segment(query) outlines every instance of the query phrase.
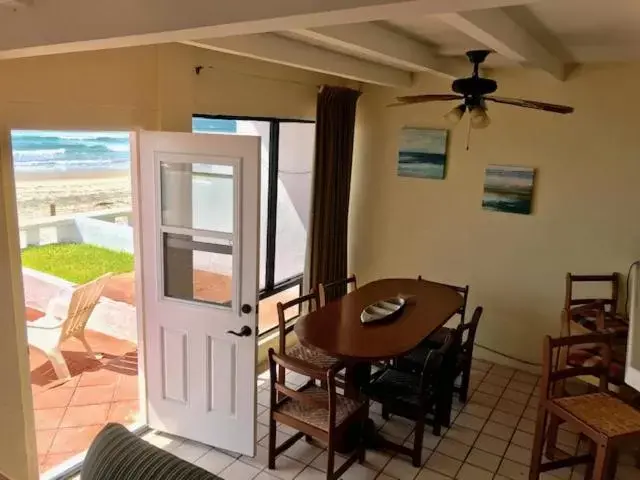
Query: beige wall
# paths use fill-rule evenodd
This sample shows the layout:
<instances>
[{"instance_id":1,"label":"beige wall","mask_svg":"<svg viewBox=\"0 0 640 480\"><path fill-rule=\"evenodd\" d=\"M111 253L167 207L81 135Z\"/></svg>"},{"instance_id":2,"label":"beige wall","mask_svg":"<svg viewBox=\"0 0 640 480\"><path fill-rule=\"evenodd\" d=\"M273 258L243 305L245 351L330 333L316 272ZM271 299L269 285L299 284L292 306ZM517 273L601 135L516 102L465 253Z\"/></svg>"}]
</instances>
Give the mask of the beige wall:
<instances>
[{"instance_id":1,"label":"beige wall","mask_svg":"<svg viewBox=\"0 0 640 480\"><path fill-rule=\"evenodd\" d=\"M313 118L318 84L340 82L334 78L179 45L156 46L6 61L0 62L0 130L3 140L1 152L2 207L0 211L0 302L4 307L0 322L0 426L0 474L16 480L36 478L37 468L27 353L25 340L22 286L12 280L19 277L19 250L16 241L14 193L11 188L11 162L7 133L10 128L87 129L131 130L137 128L179 131L190 131L192 113ZM192 71L195 65L205 66L199 76ZM7 237L7 231L14 233L15 237Z\"/></svg>"},{"instance_id":2,"label":"beige wall","mask_svg":"<svg viewBox=\"0 0 640 480\"><path fill-rule=\"evenodd\" d=\"M640 257L640 98L632 94L640 74L640 63L582 67L564 84L541 73L518 69L495 72L500 85L499 94L574 105L576 114L564 116L500 105L489 105L492 125L484 131L472 131L470 151L465 150L466 125L461 124L450 133L447 178L443 181L397 177L396 172L398 133L403 125L439 128L448 128L441 116L456 104L443 103L390 109L385 107L396 94L449 92L448 82L432 79L409 91L369 90L361 99L352 197L350 251L353 270L365 281L381 277L422 275L431 280L471 285L470 305L484 304L485 314L479 332L479 342L491 348L529 361L539 361L543 334L558 334L566 272L626 272L630 263ZM532 166L537 169L533 215L525 216L484 211L481 207L484 169L490 163Z\"/></svg>"}]
</instances>

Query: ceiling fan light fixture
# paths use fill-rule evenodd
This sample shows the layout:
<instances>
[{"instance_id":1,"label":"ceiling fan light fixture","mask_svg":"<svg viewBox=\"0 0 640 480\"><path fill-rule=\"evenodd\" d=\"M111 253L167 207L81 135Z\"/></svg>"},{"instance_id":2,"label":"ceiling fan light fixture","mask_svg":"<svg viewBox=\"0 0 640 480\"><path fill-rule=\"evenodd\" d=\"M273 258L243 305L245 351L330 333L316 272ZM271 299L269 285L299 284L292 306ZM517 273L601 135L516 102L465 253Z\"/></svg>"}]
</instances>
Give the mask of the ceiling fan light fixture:
<instances>
[{"instance_id":1,"label":"ceiling fan light fixture","mask_svg":"<svg viewBox=\"0 0 640 480\"><path fill-rule=\"evenodd\" d=\"M486 112L486 109L480 106L472 107L469 112L471 127L475 129L482 129L487 127L490 125L491 121L489 117Z\"/></svg>"},{"instance_id":2,"label":"ceiling fan light fixture","mask_svg":"<svg viewBox=\"0 0 640 480\"><path fill-rule=\"evenodd\" d=\"M443 116L447 121L453 125L455 125L460 122L466 110L465 104L460 104Z\"/></svg>"}]
</instances>

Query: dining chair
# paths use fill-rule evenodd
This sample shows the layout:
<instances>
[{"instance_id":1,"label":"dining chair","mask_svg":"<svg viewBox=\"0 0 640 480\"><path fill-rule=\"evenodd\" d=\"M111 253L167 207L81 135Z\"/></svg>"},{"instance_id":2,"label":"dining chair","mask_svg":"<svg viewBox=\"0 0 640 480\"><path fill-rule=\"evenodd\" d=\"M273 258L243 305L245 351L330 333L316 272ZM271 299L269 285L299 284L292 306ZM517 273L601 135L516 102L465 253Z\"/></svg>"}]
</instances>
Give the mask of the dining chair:
<instances>
[{"instance_id":1,"label":"dining chair","mask_svg":"<svg viewBox=\"0 0 640 480\"><path fill-rule=\"evenodd\" d=\"M424 340L424 343L431 346L438 346L442 344L444 339L448 333L454 330L459 325L464 325L466 317L466 313L468 302L469 290L469 285L461 286L450 284L435 282L430 282L436 284L445 286L451 288L461 295L463 299L463 304L455 314L458 316L459 323L454 327L443 326ZM423 279L421 275L419 275L417 280L422 281Z\"/></svg>"},{"instance_id":2,"label":"dining chair","mask_svg":"<svg viewBox=\"0 0 640 480\"><path fill-rule=\"evenodd\" d=\"M58 296L53 298L48 306L44 316L27 325L27 338L30 345L44 352L52 364L57 377L62 380L70 379L69 369L61 351L61 346L67 339L76 338L82 343L89 356L96 359L102 358L100 354L96 354L92 349L85 336L85 329L90 317L99 301L103 290L113 274L108 273L85 284L77 286L72 290L69 299L68 292L63 292Z\"/></svg>"},{"instance_id":3,"label":"dining chair","mask_svg":"<svg viewBox=\"0 0 640 480\"><path fill-rule=\"evenodd\" d=\"M577 275L570 273L566 273L566 283L564 307L570 314L570 319L586 333L605 330L626 333L628 329L628 322L625 317L617 312L619 302L620 280L620 274L615 272L611 274L597 275ZM598 284L609 284L609 293L605 295L594 297L575 296L575 284L588 284L594 286Z\"/></svg>"},{"instance_id":4,"label":"dining chair","mask_svg":"<svg viewBox=\"0 0 640 480\"><path fill-rule=\"evenodd\" d=\"M447 335L443 345L438 349L431 350L425 359L423 367L419 373L398 369L392 365L373 375L369 384L363 386L362 391L371 400L382 403L384 417L393 414L415 421L413 449L381 438L382 446L403 454L411 456L413 465L419 468L422 464L422 444L425 424L430 422L434 436L439 436L446 416L450 414L453 379L452 373L459 343L459 329Z\"/></svg>"},{"instance_id":5,"label":"dining chair","mask_svg":"<svg viewBox=\"0 0 640 480\"><path fill-rule=\"evenodd\" d=\"M326 283L321 283L318 285L319 299L319 304L321 308L329 302L341 297L350 292L357 289L357 282L355 274L352 274L345 278Z\"/></svg>"},{"instance_id":6,"label":"dining chair","mask_svg":"<svg viewBox=\"0 0 640 480\"><path fill-rule=\"evenodd\" d=\"M327 465L326 480L334 480L340 478L355 461L363 463L365 459L364 426L368 416L368 406L366 401L352 399L336 393L335 373L345 365L337 363L327 370L318 368L286 355L278 355L270 348L269 353L270 383L270 398L268 469L276 469L276 456L284 452L304 436L314 438L327 445ZM335 470L335 445L352 428L359 428L359 437L356 449L340 467ZM309 377L309 381L297 390L285 386L284 379L287 370ZM280 444L276 446L276 421L299 431ZM315 386L315 380L327 385L326 389ZM277 399L278 393L282 399Z\"/></svg>"},{"instance_id":7,"label":"dining chair","mask_svg":"<svg viewBox=\"0 0 640 480\"><path fill-rule=\"evenodd\" d=\"M587 463L587 471L584 478L591 478L595 480L614 479L617 460L617 450L621 445L640 441L640 412L613 395L608 390L609 379L608 372L611 356L611 344L613 336L609 334L587 334L577 336L554 338L546 336L543 343L543 375L540 388L540 398L532 452L529 480L537 480L540 474L548 471L577 465L583 463ZM543 453L545 442L550 434L547 430L547 423L567 422L573 430L590 441L588 453L572 455L559 449L555 444L547 447L547 457L552 459L543 463ZM566 349L585 344L596 344L602 351L603 360L599 365L563 368L560 365ZM592 375L599 378L597 392L573 396L568 396L562 386L568 379L587 375Z\"/></svg>"},{"instance_id":8,"label":"dining chair","mask_svg":"<svg viewBox=\"0 0 640 480\"><path fill-rule=\"evenodd\" d=\"M476 335L481 317L483 313L483 306L477 306L470 321L458 327L460 331L459 336L461 343L459 347L455 364L454 374L454 380L460 378L460 385L454 385L454 392L458 393L459 398L461 402L466 403L468 396L474 347ZM412 350L406 355L396 360L398 368L410 371L417 372L421 369L429 353L439 347L424 342Z\"/></svg>"},{"instance_id":9,"label":"dining chair","mask_svg":"<svg viewBox=\"0 0 640 480\"><path fill-rule=\"evenodd\" d=\"M278 341L278 354L294 358L318 368L322 369L326 371L330 369L335 365L339 363L339 360L315 349L306 347L299 342L287 349L287 336L293 331L294 325L293 319L303 312L304 309L311 311L315 310L319 303L318 293L313 290L310 293L283 303L279 301L276 306L278 317L279 338ZM284 381L284 374L278 377ZM296 310L293 315L290 314L292 310ZM281 367L281 373L285 370Z\"/></svg>"}]
</instances>

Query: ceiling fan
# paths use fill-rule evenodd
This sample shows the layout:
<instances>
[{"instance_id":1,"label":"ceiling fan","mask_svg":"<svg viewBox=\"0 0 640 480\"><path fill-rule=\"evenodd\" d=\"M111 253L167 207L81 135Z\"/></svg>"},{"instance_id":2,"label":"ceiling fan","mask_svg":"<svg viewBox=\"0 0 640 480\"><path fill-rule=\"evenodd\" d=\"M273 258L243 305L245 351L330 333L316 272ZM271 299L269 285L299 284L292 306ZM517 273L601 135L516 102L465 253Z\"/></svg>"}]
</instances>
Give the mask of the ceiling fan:
<instances>
[{"instance_id":1,"label":"ceiling fan","mask_svg":"<svg viewBox=\"0 0 640 480\"><path fill-rule=\"evenodd\" d=\"M568 114L574 111L572 107L522 99L488 96L497 90L497 82L491 79L480 77L479 72L479 67L491 52L490 50L473 50L466 53L469 60L473 65L473 72L470 77L455 79L452 84L452 89L455 94L429 94L397 97L397 103L390 106L401 106L419 103L442 101L462 100L461 104L453 108L444 118L456 125L461 120L466 111L469 111L470 127L479 129L487 127L491 122L487 112L486 102L492 102L511 105L526 108L530 108L562 114Z\"/></svg>"}]
</instances>

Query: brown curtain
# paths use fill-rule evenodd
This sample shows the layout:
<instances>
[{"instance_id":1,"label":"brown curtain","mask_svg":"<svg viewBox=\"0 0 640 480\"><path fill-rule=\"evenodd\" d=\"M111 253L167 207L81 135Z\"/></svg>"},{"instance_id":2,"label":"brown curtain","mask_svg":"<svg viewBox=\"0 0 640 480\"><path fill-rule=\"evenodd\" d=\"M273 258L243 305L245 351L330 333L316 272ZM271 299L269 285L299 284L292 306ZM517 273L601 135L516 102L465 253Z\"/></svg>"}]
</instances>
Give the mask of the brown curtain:
<instances>
[{"instance_id":1,"label":"brown curtain","mask_svg":"<svg viewBox=\"0 0 640 480\"><path fill-rule=\"evenodd\" d=\"M348 88L323 86L318 95L317 104L313 196L309 248L309 271L308 284L315 288L319 283L333 281L347 276L347 245L348 215L351 179L356 106L360 92Z\"/></svg>"}]
</instances>

